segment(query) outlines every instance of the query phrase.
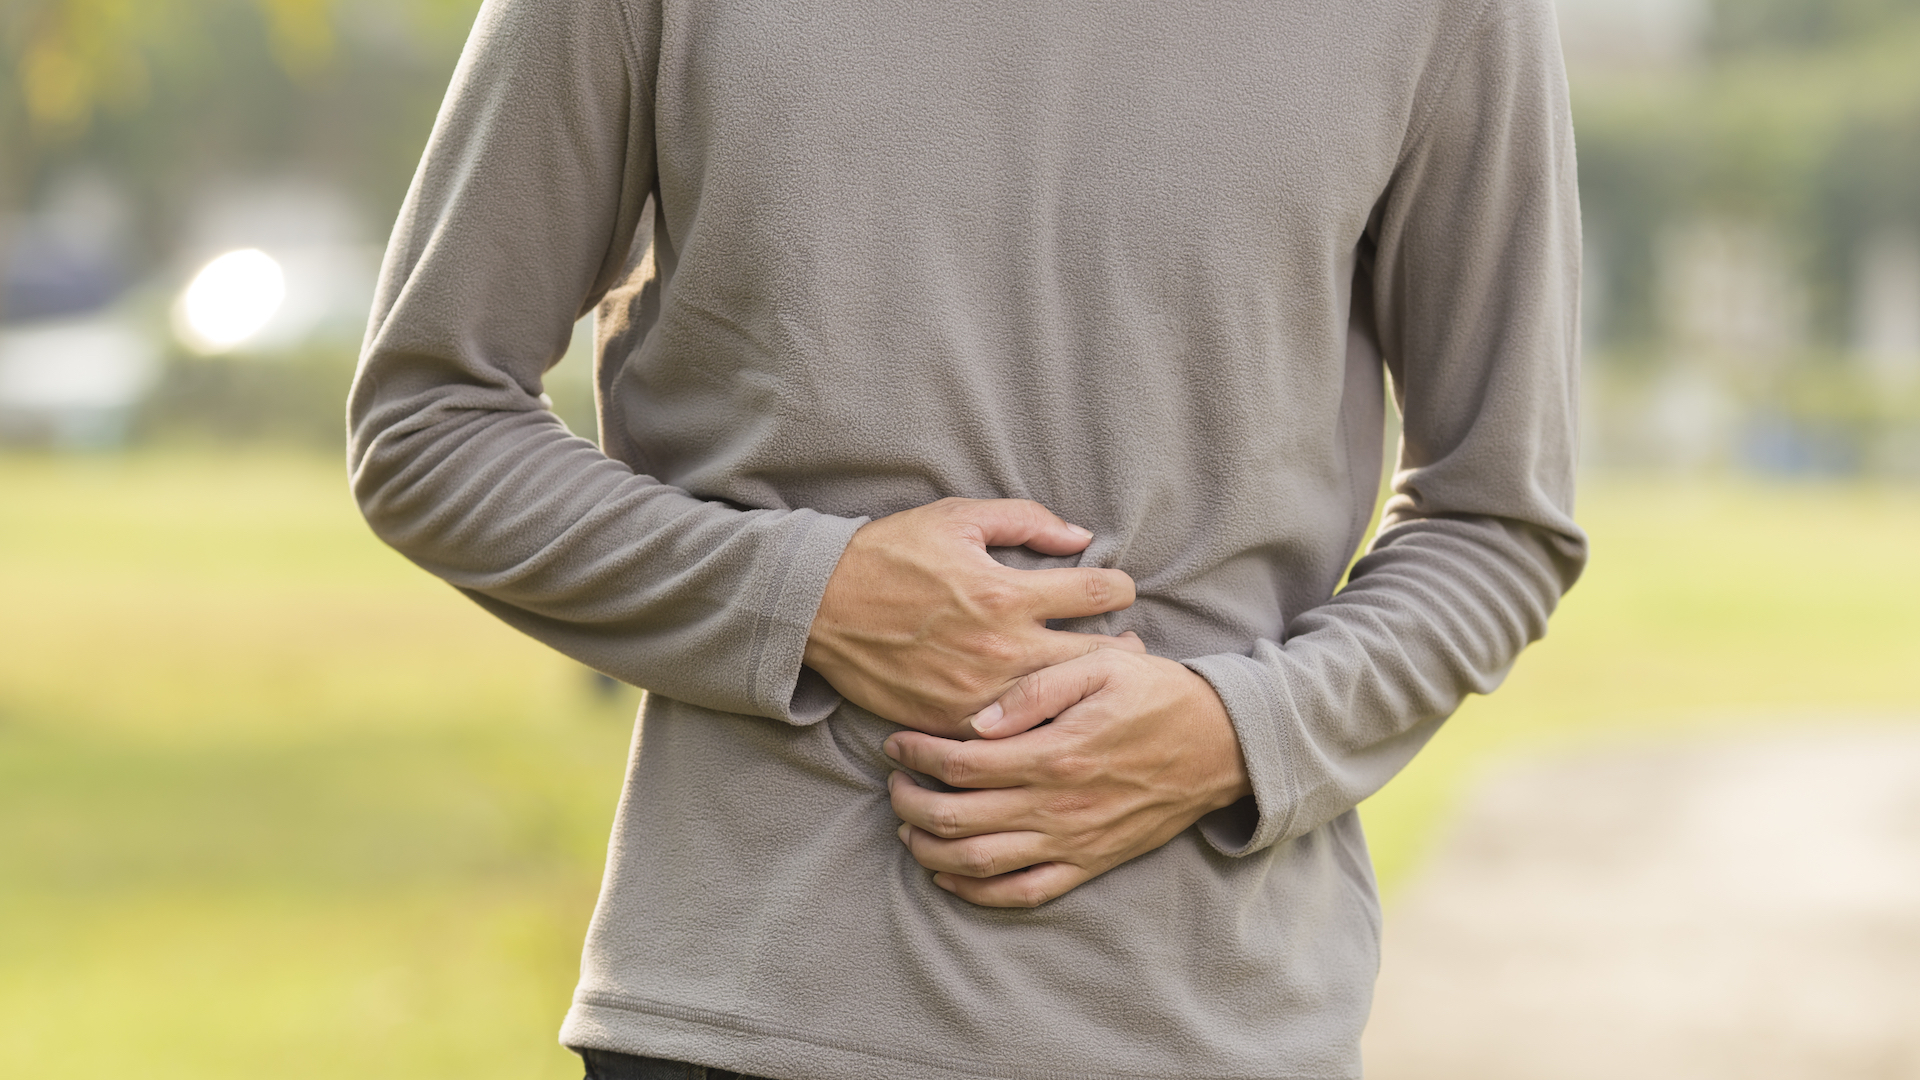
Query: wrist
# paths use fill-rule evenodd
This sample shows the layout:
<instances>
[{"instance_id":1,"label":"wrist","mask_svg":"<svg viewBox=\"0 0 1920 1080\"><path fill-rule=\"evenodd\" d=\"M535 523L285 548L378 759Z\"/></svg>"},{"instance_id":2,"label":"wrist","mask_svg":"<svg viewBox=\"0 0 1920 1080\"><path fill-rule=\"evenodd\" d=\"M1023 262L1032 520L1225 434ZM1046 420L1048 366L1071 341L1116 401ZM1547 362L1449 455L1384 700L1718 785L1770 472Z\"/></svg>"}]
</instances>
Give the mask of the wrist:
<instances>
[{"instance_id":1,"label":"wrist","mask_svg":"<svg viewBox=\"0 0 1920 1080\"><path fill-rule=\"evenodd\" d=\"M1253 788L1237 733L1223 701L1208 681L1183 665L1180 670L1187 676L1192 710L1203 733L1202 744L1206 747L1207 781L1201 789L1208 794L1203 803L1207 812L1226 808L1253 794Z\"/></svg>"},{"instance_id":2,"label":"wrist","mask_svg":"<svg viewBox=\"0 0 1920 1080\"><path fill-rule=\"evenodd\" d=\"M837 666L846 651L841 638L852 580L856 577L854 564L859 556L853 545L860 535L857 530L825 584L820 599L808 628L802 654L802 663L822 674Z\"/></svg>"}]
</instances>

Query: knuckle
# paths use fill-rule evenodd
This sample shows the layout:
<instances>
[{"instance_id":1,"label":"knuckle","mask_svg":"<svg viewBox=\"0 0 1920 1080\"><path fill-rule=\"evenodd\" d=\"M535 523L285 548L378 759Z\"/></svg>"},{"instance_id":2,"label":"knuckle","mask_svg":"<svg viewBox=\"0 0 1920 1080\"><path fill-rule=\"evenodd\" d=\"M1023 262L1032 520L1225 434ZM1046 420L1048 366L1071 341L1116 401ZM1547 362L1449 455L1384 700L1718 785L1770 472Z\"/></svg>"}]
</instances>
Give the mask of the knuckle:
<instances>
[{"instance_id":1,"label":"knuckle","mask_svg":"<svg viewBox=\"0 0 1920 1080\"><path fill-rule=\"evenodd\" d=\"M929 816L929 831L943 838L955 838L964 831L964 825L956 808L950 805L944 805L935 809Z\"/></svg>"},{"instance_id":2,"label":"knuckle","mask_svg":"<svg viewBox=\"0 0 1920 1080\"><path fill-rule=\"evenodd\" d=\"M1097 607L1105 606L1111 602L1115 593L1112 583L1106 574L1099 571L1092 571L1081 576L1081 583L1088 603Z\"/></svg>"},{"instance_id":3,"label":"knuckle","mask_svg":"<svg viewBox=\"0 0 1920 1080\"><path fill-rule=\"evenodd\" d=\"M950 786L965 788L977 777L977 771L965 755L955 753L950 755L943 761L939 775Z\"/></svg>"},{"instance_id":4,"label":"knuckle","mask_svg":"<svg viewBox=\"0 0 1920 1080\"><path fill-rule=\"evenodd\" d=\"M987 575L972 588L973 603L991 620L1000 621L1018 612L1024 599L1020 591L1013 583L995 575Z\"/></svg>"},{"instance_id":5,"label":"knuckle","mask_svg":"<svg viewBox=\"0 0 1920 1080\"><path fill-rule=\"evenodd\" d=\"M1029 674L1014 682L999 699L1005 712L1015 713L1024 711L1034 696L1036 689L1037 674Z\"/></svg>"},{"instance_id":6,"label":"knuckle","mask_svg":"<svg viewBox=\"0 0 1920 1080\"><path fill-rule=\"evenodd\" d=\"M1066 785L1075 785L1090 779L1093 772L1092 763L1083 755L1072 752L1066 752L1048 758L1040 766L1042 773L1051 782Z\"/></svg>"},{"instance_id":7,"label":"knuckle","mask_svg":"<svg viewBox=\"0 0 1920 1080\"><path fill-rule=\"evenodd\" d=\"M1001 667L1013 663L1019 659L1022 651L1016 641L1007 634L992 632L977 635L972 644L972 650L977 657L995 667Z\"/></svg>"},{"instance_id":8,"label":"knuckle","mask_svg":"<svg viewBox=\"0 0 1920 1080\"><path fill-rule=\"evenodd\" d=\"M996 871L996 859L992 853L976 845L964 845L956 853L956 862L964 876L983 878L994 876Z\"/></svg>"}]
</instances>

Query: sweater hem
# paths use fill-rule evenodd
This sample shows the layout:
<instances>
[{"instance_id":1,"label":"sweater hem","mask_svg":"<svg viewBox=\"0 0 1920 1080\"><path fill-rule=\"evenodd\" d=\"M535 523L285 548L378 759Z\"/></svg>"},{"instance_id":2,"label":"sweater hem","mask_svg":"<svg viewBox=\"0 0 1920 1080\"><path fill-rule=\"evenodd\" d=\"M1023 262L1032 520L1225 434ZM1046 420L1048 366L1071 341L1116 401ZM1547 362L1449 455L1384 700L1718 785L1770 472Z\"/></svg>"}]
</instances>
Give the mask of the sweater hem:
<instances>
[{"instance_id":1,"label":"sweater hem","mask_svg":"<svg viewBox=\"0 0 1920 1080\"><path fill-rule=\"evenodd\" d=\"M939 1061L894 1050L877 1050L851 1040L825 1038L781 1025L713 1011L599 991L580 991L561 1031L559 1040L570 1048L603 1050L675 1060L782 1080L1360 1080L1359 1074L1288 1074L1141 1073L1115 1070L1077 1071L972 1061Z\"/></svg>"}]
</instances>

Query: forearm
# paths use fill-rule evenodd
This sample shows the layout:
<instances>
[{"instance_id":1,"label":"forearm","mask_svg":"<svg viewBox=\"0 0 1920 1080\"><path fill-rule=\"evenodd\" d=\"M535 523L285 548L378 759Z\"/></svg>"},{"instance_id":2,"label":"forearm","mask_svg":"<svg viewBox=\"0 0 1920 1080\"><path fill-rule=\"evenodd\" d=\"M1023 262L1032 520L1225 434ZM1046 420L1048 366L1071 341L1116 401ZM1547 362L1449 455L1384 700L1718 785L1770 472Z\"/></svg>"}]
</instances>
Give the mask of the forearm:
<instances>
[{"instance_id":1,"label":"forearm","mask_svg":"<svg viewBox=\"0 0 1920 1080\"><path fill-rule=\"evenodd\" d=\"M1571 126L1551 7L1543 0L1483 6L1478 22L1451 27L1446 63L1427 72L1396 171L1360 243L1353 295L1354 339L1378 351L1403 417L1400 456L1380 535L1339 596L1302 614L1245 654L1191 660L1220 692L1240 733L1257 790L1254 803L1207 822L1208 836L1223 851L1243 852L1302 833L1350 808L1397 772L1467 695L1496 687L1525 646L1545 633L1547 617L1585 565L1587 540L1572 519L1578 376L1580 226Z\"/></svg>"},{"instance_id":2,"label":"forearm","mask_svg":"<svg viewBox=\"0 0 1920 1080\"><path fill-rule=\"evenodd\" d=\"M747 510L701 498L638 473L568 432L540 399L542 377L563 354L574 321L616 282L635 244L654 181L650 60L631 22L646 17L644 7L625 14L612 0L491 0L482 10L393 233L348 407L354 494L378 535L518 628L609 674L686 701L724 710L802 721L822 718L838 701L823 684L802 685L800 658L809 622L839 553L860 522L795 510Z\"/></svg>"},{"instance_id":3,"label":"forearm","mask_svg":"<svg viewBox=\"0 0 1920 1080\"><path fill-rule=\"evenodd\" d=\"M800 511L745 511L702 500L639 475L567 432L544 409L463 411L397 403L391 409L409 420L382 429L376 409L354 473L355 487L369 521L385 540L516 627L594 668L668 696L717 709L804 722L821 719L838 701L822 684L801 684L800 656L814 608L844 544L861 522Z\"/></svg>"},{"instance_id":4,"label":"forearm","mask_svg":"<svg viewBox=\"0 0 1920 1080\"><path fill-rule=\"evenodd\" d=\"M1354 568L1351 585L1332 601L1295 619L1285 641L1259 641L1247 655L1219 655L1186 661L1221 693L1244 749L1256 797L1201 823L1210 843L1230 854L1244 854L1303 834L1356 806L1404 768L1467 694L1493 691L1526 645L1544 635L1548 617L1583 565L1584 550L1574 538L1493 519L1450 519L1406 524L1388 532Z\"/></svg>"}]
</instances>

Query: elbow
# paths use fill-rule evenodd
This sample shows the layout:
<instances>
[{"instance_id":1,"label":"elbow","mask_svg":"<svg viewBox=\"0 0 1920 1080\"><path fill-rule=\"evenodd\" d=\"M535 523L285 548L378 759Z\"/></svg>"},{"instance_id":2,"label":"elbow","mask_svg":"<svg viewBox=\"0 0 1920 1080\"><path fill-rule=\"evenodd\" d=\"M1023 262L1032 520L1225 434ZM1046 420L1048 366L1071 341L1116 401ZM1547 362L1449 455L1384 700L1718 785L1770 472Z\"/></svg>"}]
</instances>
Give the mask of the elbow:
<instances>
[{"instance_id":1,"label":"elbow","mask_svg":"<svg viewBox=\"0 0 1920 1080\"><path fill-rule=\"evenodd\" d=\"M364 360L348 394L346 411L347 463L349 490L363 518L378 537L391 544L391 540L382 529L382 500L393 479L392 455L386 450L383 439L393 420L390 409L381 408L377 383Z\"/></svg>"},{"instance_id":2,"label":"elbow","mask_svg":"<svg viewBox=\"0 0 1920 1080\"><path fill-rule=\"evenodd\" d=\"M444 456L447 416L435 423L433 403L416 395L397 400L382 396L364 370L356 382L348 402L348 475L350 492L363 518L379 539L418 562L428 541L435 500L428 495L437 458Z\"/></svg>"}]
</instances>

